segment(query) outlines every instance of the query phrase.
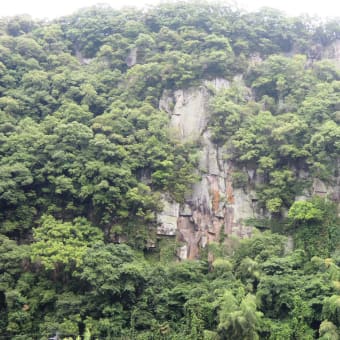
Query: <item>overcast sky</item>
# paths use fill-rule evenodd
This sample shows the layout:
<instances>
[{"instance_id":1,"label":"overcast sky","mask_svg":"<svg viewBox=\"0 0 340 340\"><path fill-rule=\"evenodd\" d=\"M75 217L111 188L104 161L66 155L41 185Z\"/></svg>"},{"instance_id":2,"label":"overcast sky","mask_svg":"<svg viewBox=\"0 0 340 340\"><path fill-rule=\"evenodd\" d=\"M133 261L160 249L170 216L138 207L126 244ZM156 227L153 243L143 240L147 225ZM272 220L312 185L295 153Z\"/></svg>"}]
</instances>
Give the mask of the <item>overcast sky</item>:
<instances>
[{"instance_id":1,"label":"overcast sky","mask_svg":"<svg viewBox=\"0 0 340 340\"><path fill-rule=\"evenodd\" d=\"M113 7L118 8L125 6L133 6L140 7L146 4L157 4L163 0L51 0L0 0L0 16L7 16L26 13L36 18L52 18L70 14L80 8L90 6L99 3L105 3L109 4ZM273 7L284 11L290 15L298 15L302 13L307 13L313 16L315 15L323 17L340 17L340 0L235 0L245 9L252 10L265 6Z\"/></svg>"}]
</instances>

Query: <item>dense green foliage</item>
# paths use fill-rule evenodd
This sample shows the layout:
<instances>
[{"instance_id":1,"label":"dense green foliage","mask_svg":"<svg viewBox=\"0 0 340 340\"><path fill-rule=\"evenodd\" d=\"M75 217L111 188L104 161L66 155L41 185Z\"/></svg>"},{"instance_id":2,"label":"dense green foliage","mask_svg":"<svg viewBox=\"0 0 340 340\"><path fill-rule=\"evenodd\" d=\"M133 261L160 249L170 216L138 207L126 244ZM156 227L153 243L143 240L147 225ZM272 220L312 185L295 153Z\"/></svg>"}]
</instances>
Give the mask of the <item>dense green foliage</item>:
<instances>
[{"instance_id":1,"label":"dense green foliage","mask_svg":"<svg viewBox=\"0 0 340 340\"><path fill-rule=\"evenodd\" d=\"M337 334L339 325L340 261L316 257L308 258L301 249L290 253L284 253L285 237L267 232L255 235L252 239L234 243L233 250L212 244L208 249L215 255L215 261L208 263L204 257L198 262L168 263L149 263L127 245L103 244L98 234L84 239L89 226L83 225L84 232L72 238L63 246L56 248L51 256L45 257L38 244L23 248L2 235L0 246L2 273L1 289L5 289L6 293L1 293L2 307L1 311L3 332L13 339L35 339L37 335L44 338L58 331L62 337L75 336L86 331L94 338L107 339L271 339L313 339L326 333ZM49 225L59 223L55 233L62 229L65 234L82 221L62 224L46 216L43 229ZM26 261L28 254L41 259L33 264ZM38 241L49 243L58 242L58 237L54 240ZM74 258L70 258L68 252L73 252Z\"/></svg>"},{"instance_id":2,"label":"dense green foliage","mask_svg":"<svg viewBox=\"0 0 340 340\"><path fill-rule=\"evenodd\" d=\"M340 74L337 68L327 61L318 61L308 68L306 57L298 54L292 58L274 54L261 63L251 67L247 75L246 81L250 87L237 83L230 89L214 97L211 104L213 112L212 125L215 141L228 147L229 157L242 168L253 169L260 179L256 185L260 201L270 212L280 213L282 207L290 207L296 195L302 194L304 189L309 186L311 177L316 177L332 184L338 170L339 142L340 138L339 113ZM303 175L308 172L310 176ZM240 173L237 178L242 178Z\"/></svg>"},{"instance_id":3,"label":"dense green foliage","mask_svg":"<svg viewBox=\"0 0 340 340\"><path fill-rule=\"evenodd\" d=\"M288 18L278 11L267 9L248 14L229 6L179 2L139 11L130 9L117 11L105 6L97 6L51 22L35 21L25 16L0 18L0 339L45 339L58 333L61 338L108 339L340 339L340 231L336 206L327 197L294 202L315 177L333 185L337 176L340 146L339 110L340 72L331 62L321 59L321 52L340 37L340 21L319 23L307 18ZM287 250L285 236L266 232L242 241L226 236L226 243L210 244L197 262L171 263L177 242L161 239L154 251L149 246L156 239L156 213L161 209L160 194L167 191L175 201L183 202L186 194L198 177L196 171L198 146L176 140L167 129L170 117L157 107L163 91L200 85L203 79L226 78L232 84L228 90L212 93L210 127L214 141L226 150L225 154L237 167L232 179L234 187L256 189L261 207L283 226L279 231L294 234L295 250ZM260 180L251 184L246 171L253 170Z\"/></svg>"}]
</instances>

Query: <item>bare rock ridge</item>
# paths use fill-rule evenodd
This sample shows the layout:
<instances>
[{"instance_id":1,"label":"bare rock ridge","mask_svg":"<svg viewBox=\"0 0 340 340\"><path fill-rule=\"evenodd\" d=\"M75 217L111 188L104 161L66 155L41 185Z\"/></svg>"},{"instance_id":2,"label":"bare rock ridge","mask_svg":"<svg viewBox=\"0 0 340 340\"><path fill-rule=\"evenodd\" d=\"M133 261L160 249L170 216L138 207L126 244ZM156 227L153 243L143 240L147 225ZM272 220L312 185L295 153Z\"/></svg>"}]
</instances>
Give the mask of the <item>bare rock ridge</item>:
<instances>
[{"instance_id":1,"label":"bare rock ridge","mask_svg":"<svg viewBox=\"0 0 340 340\"><path fill-rule=\"evenodd\" d=\"M172 202L167 196L163 196L164 209L158 216L157 235L174 236L184 245L178 250L178 258L183 259L194 259L198 257L199 249L205 247L209 242L217 241L225 235L236 235L240 237L250 237L252 228L245 225L245 220L257 216L256 207L256 199L252 199L250 194L241 189L233 189L231 178L233 167L231 162L223 160L221 151L212 143L210 133L207 127L209 116L208 103L210 95L208 89L212 87L217 91L230 87L229 81L218 78L211 81L205 81L202 86L173 92L165 91L158 106L170 115L170 127L174 137L183 142L200 142L202 146L199 169L201 180L193 186L191 195L186 200L184 204L180 205L176 202Z\"/></svg>"}]
</instances>

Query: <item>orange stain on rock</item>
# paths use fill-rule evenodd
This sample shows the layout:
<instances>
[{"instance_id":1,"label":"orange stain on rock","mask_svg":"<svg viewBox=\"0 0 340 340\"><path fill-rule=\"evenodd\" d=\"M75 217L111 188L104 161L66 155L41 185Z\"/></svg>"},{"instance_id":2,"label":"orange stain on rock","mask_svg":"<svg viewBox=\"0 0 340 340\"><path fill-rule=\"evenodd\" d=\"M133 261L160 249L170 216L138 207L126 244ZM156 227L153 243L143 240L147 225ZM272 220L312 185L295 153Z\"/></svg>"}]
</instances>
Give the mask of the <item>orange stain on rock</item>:
<instances>
[{"instance_id":1,"label":"orange stain on rock","mask_svg":"<svg viewBox=\"0 0 340 340\"><path fill-rule=\"evenodd\" d=\"M233 191L232 183L231 181L227 181L226 186L226 199L228 204L234 204L235 202Z\"/></svg>"},{"instance_id":2,"label":"orange stain on rock","mask_svg":"<svg viewBox=\"0 0 340 340\"><path fill-rule=\"evenodd\" d=\"M212 208L214 212L218 211L219 207L220 197L220 193L218 189L214 188L213 192L212 203Z\"/></svg>"}]
</instances>

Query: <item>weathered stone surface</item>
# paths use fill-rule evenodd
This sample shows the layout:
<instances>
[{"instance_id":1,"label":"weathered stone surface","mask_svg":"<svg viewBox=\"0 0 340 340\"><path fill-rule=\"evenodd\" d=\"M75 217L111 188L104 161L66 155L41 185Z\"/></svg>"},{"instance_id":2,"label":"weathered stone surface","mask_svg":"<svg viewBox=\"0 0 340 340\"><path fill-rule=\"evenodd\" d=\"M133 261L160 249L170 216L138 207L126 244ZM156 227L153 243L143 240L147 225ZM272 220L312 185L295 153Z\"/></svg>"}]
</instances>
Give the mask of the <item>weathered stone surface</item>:
<instances>
[{"instance_id":1,"label":"weathered stone surface","mask_svg":"<svg viewBox=\"0 0 340 340\"><path fill-rule=\"evenodd\" d=\"M163 214L170 216L178 217L179 215L179 203L173 201L166 197L164 197L162 198L163 208Z\"/></svg>"},{"instance_id":2,"label":"weathered stone surface","mask_svg":"<svg viewBox=\"0 0 340 340\"><path fill-rule=\"evenodd\" d=\"M232 172L242 170L248 174L249 182L254 186L264 184L264 177L256 173L256 168L246 169L237 169L232 162L227 160L227 149L218 148L211 140L211 133L207 125L209 119L208 102L211 94L206 87L213 88L217 91L228 88L231 84L226 80L218 78L210 81L205 81L205 86L172 92L168 90L164 92L158 107L170 115L170 126L174 136L183 142L191 141L200 143L201 147L198 170L201 175L201 180L194 184L190 194L186 198L185 203L181 205L165 200L164 209L158 216L159 227L158 234L172 236L177 235L178 241L184 244L178 251L179 260L198 258L200 249L212 242L219 241L222 235L233 235L243 238L252 236L252 227L246 226L246 220L253 218L267 218L271 216L260 207L256 192L249 187L245 188L234 188L232 182ZM340 198L340 178L334 180L334 185L330 186L315 178L311 190L305 190L297 200L310 198L313 194ZM299 178L306 179L310 177L309 173L302 170L296 169ZM253 55L251 64L261 63L262 61L259 55ZM244 82L242 76L233 78L233 85ZM292 242L288 241L287 249L293 247ZM225 243L231 240L227 237ZM252 95L250 89L249 99ZM333 57L337 55L334 51Z\"/></svg>"},{"instance_id":3,"label":"weathered stone surface","mask_svg":"<svg viewBox=\"0 0 340 340\"><path fill-rule=\"evenodd\" d=\"M326 195L329 191L329 190L324 182L317 178L314 178L313 183L313 194L317 195L326 196Z\"/></svg>"},{"instance_id":4,"label":"weathered stone surface","mask_svg":"<svg viewBox=\"0 0 340 340\"><path fill-rule=\"evenodd\" d=\"M235 225L232 229L232 234L235 235L236 235L241 238L250 238L252 234L252 227L242 225L242 224L238 225Z\"/></svg>"},{"instance_id":5,"label":"weathered stone surface","mask_svg":"<svg viewBox=\"0 0 340 340\"><path fill-rule=\"evenodd\" d=\"M160 99L159 105L159 109L164 111L168 113L170 115L172 114L174 106L174 100L172 92L168 90L165 90L163 93L162 97Z\"/></svg>"},{"instance_id":6,"label":"weathered stone surface","mask_svg":"<svg viewBox=\"0 0 340 340\"><path fill-rule=\"evenodd\" d=\"M340 210L340 175L330 178L330 181L326 183L318 178L314 178L312 186L311 191L308 196L316 195L329 198L337 204ZM339 157L334 161L337 165L337 173L340 173L340 157ZM340 41L339 39L339 43L340 45Z\"/></svg>"},{"instance_id":7,"label":"weathered stone surface","mask_svg":"<svg viewBox=\"0 0 340 340\"><path fill-rule=\"evenodd\" d=\"M166 221L164 221L160 222L160 224L157 228L157 233L158 235L171 236L176 236L177 228L177 218L170 218Z\"/></svg>"},{"instance_id":8,"label":"weathered stone surface","mask_svg":"<svg viewBox=\"0 0 340 340\"><path fill-rule=\"evenodd\" d=\"M222 172L223 170L223 174L224 176L225 168L225 156L228 152L227 148L225 147L218 147L214 145L217 149L217 159L219 170L220 168Z\"/></svg>"},{"instance_id":9,"label":"weathered stone surface","mask_svg":"<svg viewBox=\"0 0 340 340\"><path fill-rule=\"evenodd\" d=\"M220 172L220 168L218 160L218 152L216 147L211 141L211 135L209 131L206 131L202 136L203 147L201 160L200 161L200 166L201 170L208 173L208 174L215 175L219 176L221 171Z\"/></svg>"},{"instance_id":10,"label":"weathered stone surface","mask_svg":"<svg viewBox=\"0 0 340 340\"><path fill-rule=\"evenodd\" d=\"M148 240L147 241L146 247L150 249L151 248L156 248L156 244L155 240L150 239Z\"/></svg>"},{"instance_id":11,"label":"weathered stone surface","mask_svg":"<svg viewBox=\"0 0 340 340\"><path fill-rule=\"evenodd\" d=\"M242 189L234 189L234 205L235 215L234 213L235 222L241 224L246 219L254 217L254 215L252 199L248 193L247 193Z\"/></svg>"},{"instance_id":12,"label":"weathered stone surface","mask_svg":"<svg viewBox=\"0 0 340 340\"><path fill-rule=\"evenodd\" d=\"M209 187L209 182L207 176L208 175L204 175L201 181L197 183L194 184L192 193L192 197L190 198L190 202L194 210L200 209L199 210L205 213L208 212L210 213L212 211L212 207L210 198Z\"/></svg>"},{"instance_id":13,"label":"weathered stone surface","mask_svg":"<svg viewBox=\"0 0 340 340\"><path fill-rule=\"evenodd\" d=\"M298 169L300 170L297 170L297 174L298 178L303 179L308 179L310 177L310 173L302 169Z\"/></svg>"},{"instance_id":14,"label":"weathered stone surface","mask_svg":"<svg viewBox=\"0 0 340 340\"><path fill-rule=\"evenodd\" d=\"M184 142L189 141L194 141L198 139L207 125L208 119L207 102L208 92L204 86L197 88L193 88L185 90L177 90L174 94L174 101L175 103L173 111L171 115L170 127L173 131L174 135Z\"/></svg>"},{"instance_id":15,"label":"weathered stone surface","mask_svg":"<svg viewBox=\"0 0 340 340\"><path fill-rule=\"evenodd\" d=\"M206 80L204 81L204 85L208 87L212 87L217 91L228 89L230 86L230 82L227 80L223 78L217 78L210 80Z\"/></svg>"},{"instance_id":16,"label":"weathered stone surface","mask_svg":"<svg viewBox=\"0 0 340 340\"><path fill-rule=\"evenodd\" d=\"M157 215L157 223L158 221L157 234L160 235L171 236L175 236L177 231L177 221L179 214L179 203L171 201L170 199L164 196L162 199L163 207L163 208L162 212Z\"/></svg>"},{"instance_id":17,"label":"weathered stone surface","mask_svg":"<svg viewBox=\"0 0 340 340\"><path fill-rule=\"evenodd\" d=\"M195 224L187 217L180 216L178 220L178 229L179 233L178 238L180 242L184 242L187 247L186 258L190 259L194 259L198 257L199 251L199 242L201 238L201 231L196 229ZM184 251L182 246L182 256L179 257L183 259Z\"/></svg>"},{"instance_id":18,"label":"weathered stone surface","mask_svg":"<svg viewBox=\"0 0 340 340\"><path fill-rule=\"evenodd\" d=\"M186 203L181 205L179 215L182 216L192 216L192 212L191 207L187 204Z\"/></svg>"},{"instance_id":19,"label":"weathered stone surface","mask_svg":"<svg viewBox=\"0 0 340 340\"><path fill-rule=\"evenodd\" d=\"M252 229L243 225L245 219L254 216L254 202L252 196L239 189L234 190L232 186L231 175L233 171L233 164L224 160L225 150L220 150L211 142L211 132L206 128L209 117L208 106L209 95L207 89L202 87L176 91L172 93L168 91L164 92L159 104L160 109L168 112L171 118L170 126L174 135L182 141L200 141L202 146L199 163L199 170L202 175L201 180L193 185L191 195L186 198L186 202L179 209L171 202L165 200L163 212L158 215L158 234L171 236L177 233L178 241L183 243L187 246L179 248L178 255L179 259L196 259L199 255L199 250L212 242L218 241L223 233L229 235L233 234L243 237L249 237ZM206 86L212 86L217 90L230 87L230 83L222 79L206 82ZM251 175L255 178L255 172Z\"/></svg>"},{"instance_id":20,"label":"weathered stone surface","mask_svg":"<svg viewBox=\"0 0 340 340\"><path fill-rule=\"evenodd\" d=\"M183 247L178 248L177 255L180 260L186 260L188 257L188 246L186 245L181 246Z\"/></svg>"},{"instance_id":21,"label":"weathered stone surface","mask_svg":"<svg viewBox=\"0 0 340 340\"><path fill-rule=\"evenodd\" d=\"M210 192L210 198L212 205L212 213L215 214L219 211L220 207L221 193L219 183L219 177L215 175L208 175L207 178L209 182Z\"/></svg>"},{"instance_id":22,"label":"weathered stone surface","mask_svg":"<svg viewBox=\"0 0 340 340\"><path fill-rule=\"evenodd\" d=\"M203 234L200 241L200 247L205 248L208 243L208 239L207 235Z\"/></svg>"},{"instance_id":23,"label":"weathered stone surface","mask_svg":"<svg viewBox=\"0 0 340 340\"><path fill-rule=\"evenodd\" d=\"M250 180L254 180L256 173L255 169L247 169L247 173Z\"/></svg>"}]
</instances>

